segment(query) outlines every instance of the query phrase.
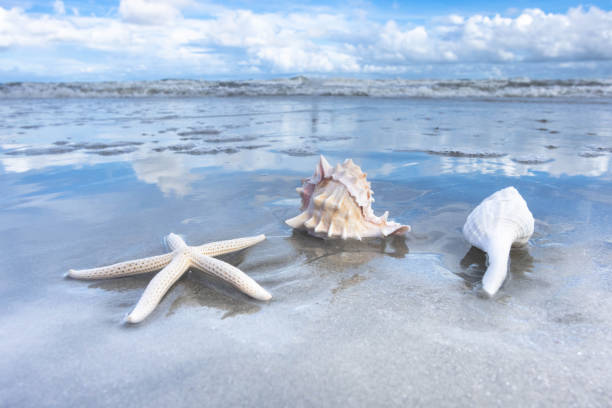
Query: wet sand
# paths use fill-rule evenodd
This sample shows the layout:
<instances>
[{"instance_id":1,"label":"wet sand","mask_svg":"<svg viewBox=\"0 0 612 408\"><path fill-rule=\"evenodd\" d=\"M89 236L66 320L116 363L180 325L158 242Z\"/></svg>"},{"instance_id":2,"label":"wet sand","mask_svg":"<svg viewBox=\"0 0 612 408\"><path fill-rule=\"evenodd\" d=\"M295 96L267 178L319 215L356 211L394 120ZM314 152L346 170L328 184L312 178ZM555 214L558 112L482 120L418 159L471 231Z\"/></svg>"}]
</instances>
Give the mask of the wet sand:
<instances>
[{"instance_id":1,"label":"wet sand","mask_svg":"<svg viewBox=\"0 0 612 408\"><path fill-rule=\"evenodd\" d=\"M457 100L281 97L261 98L22 100L0 101L0 230L1 328L0 406L260 406L553 405L606 406L612 404L612 317L612 271L611 186L612 117L609 100ZM163 253L162 237L170 232L180 233L190 245L263 233L269 238L252 248L223 258L249 274L274 296L269 303L255 301L195 270L183 276L145 323L127 327L120 322L137 301L152 275L90 282L62 278L68 268L84 268ZM367 172L375 194L375 214L388 210L392 219L413 226L407 237L359 242L327 242L291 231L282 221L298 213L299 200L294 188L312 172L321 152L333 164L350 156ZM510 277L494 299L483 299L477 290L487 258L462 239L461 228L469 211L491 192L512 184L522 193L536 219L535 233L526 249L512 251Z\"/></svg>"}]
</instances>

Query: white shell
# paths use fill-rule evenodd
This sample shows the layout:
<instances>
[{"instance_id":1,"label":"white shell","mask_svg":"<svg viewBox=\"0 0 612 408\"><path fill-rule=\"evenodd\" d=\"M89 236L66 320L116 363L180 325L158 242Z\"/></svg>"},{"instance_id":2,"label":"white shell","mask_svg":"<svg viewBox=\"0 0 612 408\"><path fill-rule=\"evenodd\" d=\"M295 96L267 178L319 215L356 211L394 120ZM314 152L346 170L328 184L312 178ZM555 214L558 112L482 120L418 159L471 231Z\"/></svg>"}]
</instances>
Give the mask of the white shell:
<instances>
[{"instance_id":1,"label":"white shell","mask_svg":"<svg viewBox=\"0 0 612 408\"><path fill-rule=\"evenodd\" d=\"M387 220L388 212L379 217L374 215L371 205L374 201L370 185L360 167L355 164L349 159L333 168L322 155L320 161L312 177L304 181L302 188L296 188L302 199L302 214L285 221L292 228L307 230L311 235L324 238L359 239L369 237L383 237L393 234L401 234L410 230L409 226Z\"/></svg>"},{"instance_id":2,"label":"white shell","mask_svg":"<svg viewBox=\"0 0 612 408\"><path fill-rule=\"evenodd\" d=\"M534 219L524 199L514 187L508 187L497 192L488 197L469 214L463 229L463 236L473 245L488 253L489 265L483 277L483 289L490 295L495 294L501 286L506 278L508 266L508 259L511 246L518 246L526 244L534 231Z\"/></svg>"}]
</instances>

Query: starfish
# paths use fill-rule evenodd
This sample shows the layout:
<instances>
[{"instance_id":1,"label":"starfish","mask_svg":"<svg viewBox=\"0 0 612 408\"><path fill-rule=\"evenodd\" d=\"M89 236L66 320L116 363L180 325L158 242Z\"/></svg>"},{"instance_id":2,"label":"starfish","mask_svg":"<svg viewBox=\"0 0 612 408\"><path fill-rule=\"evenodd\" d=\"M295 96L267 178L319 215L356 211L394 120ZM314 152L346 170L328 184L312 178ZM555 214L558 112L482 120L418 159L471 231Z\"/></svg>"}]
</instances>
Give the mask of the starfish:
<instances>
[{"instance_id":1,"label":"starfish","mask_svg":"<svg viewBox=\"0 0 612 408\"><path fill-rule=\"evenodd\" d=\"M265 235L261 235L210 243L199 246L188 246L180 236L170 233L165 239L168 246L172 252L157 256L119 263L103 267L79 270L70 269L67 276L78 279L97 279L122 277L151 272L160 270L150 282L132 312L128 314L125 320L129 323L138 323L144 320L155 308L172 285L191 267L204 271L227 282L246 294L258 300L266 301L271 299L271 295L251 278L234 266L212 257L223 254L237 251L251 246L265 240Z\"/></svg>"}]
</instances>

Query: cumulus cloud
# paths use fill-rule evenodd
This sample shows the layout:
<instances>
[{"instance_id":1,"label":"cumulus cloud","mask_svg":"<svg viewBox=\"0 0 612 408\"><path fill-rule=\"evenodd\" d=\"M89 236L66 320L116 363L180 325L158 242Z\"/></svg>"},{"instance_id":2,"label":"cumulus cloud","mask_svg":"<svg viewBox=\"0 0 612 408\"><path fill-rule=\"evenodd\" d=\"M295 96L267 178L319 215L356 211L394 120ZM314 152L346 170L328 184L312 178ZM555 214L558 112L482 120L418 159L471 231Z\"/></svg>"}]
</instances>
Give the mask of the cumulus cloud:
<instances>
[{"instance_id":1,"label":"cumulus cloud","mask_svg":"<svg viewBox=\"0 0 612 408\"><path fill-rule=\"evenodd\" d=\"M80 60L83 65L95 65L99 74L101 61L107 61L109 72L129 71L155 72L163 68L180 75L266 73L346 73L365 74L376 73L399 74L414 71L416 66L426 70L433 64L519 64L525 62L555 62L560 65L589 61L612 61L612 12L595 8L574 8L565 13L547 13L538 9L528 9L509 17L498 15L453 15L436 17L423 24L401 24L394 20L380 21L361 12L350 15L336 14L317 10L288 13L258 13L248 10L232 10L218 6L206 17L194 18L189 16L189 11L198 6L191 0L121 0L116 15L107 17L66 16L63 0L54 0L55 15L31 14L20 8L5 9L0 7L0 54L0 60L12 60L12 68L26 71L34 62L23 55L34 55L37 49L80 49L69 56L71 60Z\"/></svg>"},{"instance_id":2,"label":"cumulus cloud","mask_svg":"<svg viewBox=\"0 0 612 408\"><path fill-rule=\"evenodd\" d=\"M497 15L492 18L478 15L469 17L454 34L461 44L468 46L459 53L465 58L474 57L487 57L494 60L510 60L535 61L551 59L559 60L612 59L612 12L606 12L594 7L587 10L580 8L569 9L568 14L559 14L545 13L538 9L528 9L515 18L505 18Z\"/></svg>"},{"instance_id":3,"label":"cumulus cloud","mask_svg":"<svg viewBox=\"0 0 612 408\"><path fill-rule=\"evenodd\" d=\"M499 15L492 16L475 15L464 18L454 14L428 30L424 27L417 27L403 30L392 22L386 24L381 34L381 42L376 45L378 50L394 52L398 60L439 62L444 61L479 62L492 62L561 60L612 59L612 12L606 12L594 7L586 10L581 7L569 10L567 14L548 14L538 9L529 9L514 18L503 17Z\"/></svg>"},{"instance_id":4,"label":"cumulus cloud","mask_svg":"<svg viewBox=\"0 0 612 408\"><path fill-rule=\"evenodd\" d=\"M178 18L182 17L181 9L193 4L190 0L120 0L119 9L119 14L124 21L132 23L143 24L164 24L172 22Z\"/></svg>"},{"instance_id":5,"label":"cumulus cloud","mask_svg":"<svg viewBox=\"0 0 612 408\"><path fill-rule=\"evenodd\" d=\"M61 15L65 14L65 6L62 0L55 0L55 1L53 4L53 8L56 14L61 14Z\"/></svg>"}]
</instances>

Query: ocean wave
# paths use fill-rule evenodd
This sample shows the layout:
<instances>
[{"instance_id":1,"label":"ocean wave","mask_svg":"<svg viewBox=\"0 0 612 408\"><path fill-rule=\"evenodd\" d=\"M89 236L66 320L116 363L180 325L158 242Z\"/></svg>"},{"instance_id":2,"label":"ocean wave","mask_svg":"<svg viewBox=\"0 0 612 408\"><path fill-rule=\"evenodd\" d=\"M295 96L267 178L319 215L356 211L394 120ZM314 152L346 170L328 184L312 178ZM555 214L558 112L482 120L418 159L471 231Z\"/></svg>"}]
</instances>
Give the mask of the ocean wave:
<instances>
[{"instance_id":1,"label":"ocean wave","mask_svg":"<svg viewBox=\"0 0 612 408\"><path fill-rule=\"evenodd\" d=\"M189 97L276 96L356 96L402 98L543 98L566 97L612 97L612 79L535 80L529 79L445 80L367 79L335 78L328 79L300 77L284 79L227 81L182 80L170 79L155 81L87 82L58 82L54 83L22 82L0 83L0 98L99 98L128 97Z\"/></svg>"}]
</instances>

